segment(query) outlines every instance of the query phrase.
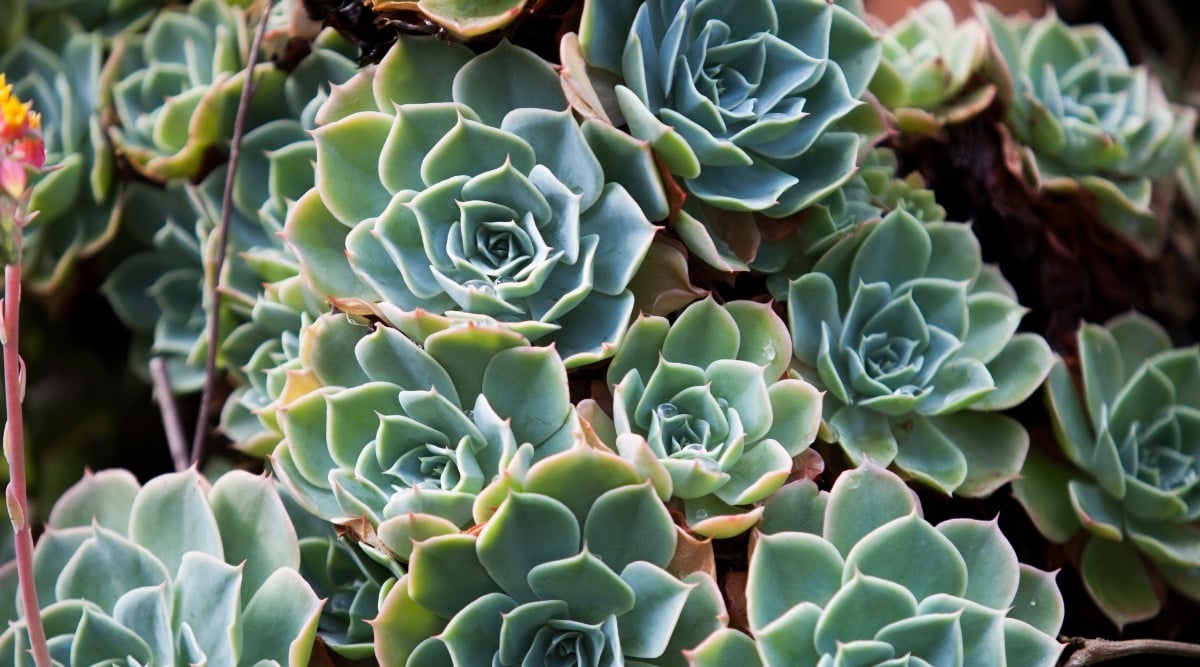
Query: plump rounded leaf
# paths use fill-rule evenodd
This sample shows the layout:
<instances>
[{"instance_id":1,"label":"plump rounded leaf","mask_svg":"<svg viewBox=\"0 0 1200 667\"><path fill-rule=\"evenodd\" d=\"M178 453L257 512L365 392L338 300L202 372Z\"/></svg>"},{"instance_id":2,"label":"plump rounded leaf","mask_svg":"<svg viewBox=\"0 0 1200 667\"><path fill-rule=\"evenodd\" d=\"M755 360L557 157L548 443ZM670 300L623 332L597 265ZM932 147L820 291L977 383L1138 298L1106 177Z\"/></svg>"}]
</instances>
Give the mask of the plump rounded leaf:
<instances>
[{"instance_id":1,"label":"plump rounded leaf","mask_svg":"<svg viewBox=\"0 0 1200 667\"><path fill-rule=\"evenodd\" d=\"M593 506L583 527L583 540L589 551L604 562L615 572L620 572L631 562L644 561L663 567L671 560L676 548L676 533L669 513L650 485L646 484L621 487L608 492L598 498Z\"/></svg>"},{"instance_id":2,"label":"plump rounded leaf","mask_svg":"<svg viewBox=\"0 0 1200 667\"><path fill-rule=\"evenodd\" d=\"M178 570L185 554L195 552L208 554L220 560L224 555L220 530L206 496L207 482L194 470L187 471L159 476L148 482L139 493L132 506L129 530L130 539L154 553L168 570L173 573Z\"/></svg>"},{"instance_id":3,"label":"plump rounded leaf","mask_svg":"<svg viewBox=\"0 0 1200 667\"><path fill-rule=\"evenodd\" d=\"M1011 604L1023 572L1019 565L1016 554L1001 532L996 521L984 522L966 519L950 519L939 524L936 529L950 540L964 561L967 573L967 587L962 597L994 609L1002 609Z\"/></svg>"},{"instance_id":4,"label":"plump rounded leaf","mask_svg":"<svg viewBox=\"0 0 1200 667\"><path fill-rule=\"evenodd\" d=\"M1084 548L1079 569L1088 592L1109 618L1121 627L1128 623L1149 619L1158 614L1161 608L1161 602L1154 589L1150 575L1144 567L1136 549L1128 543L1091 537ZM1120 572L1121 576L1113 576L1112 572Z\"/></svg>"},{"instance_id":5,"label":"plump rounded leaf","mask_svg":"<svg viewBox=\"0 0 1200 667\"><path fill-rule=\"evenodd\" d=\"M263 584L278 571L285 568L292 572L300 566L299 543L294 529L274 484L267 478L240 471L232 471L219 478L212 488L209 497L214 516L219 526L226 562L243 563L242 598L248 601Z\"/></svg>"},{"instance_id":6,"label":"plump rounded leaf","mask_svg":"<svg viewBox=\"0 0 1200 667\"><path fill-rule=\"evenodd\" d=\"M824 536L845 556L861 539L880 526L912 513L917 506L912 493L897 477L869 462L855 469L847 471L838 477L831 491L825 515Z\"/></svg>"},{"instance_id":7,"label":"plump rounded leaf","mask_svg":"<svg viewBox=\"0 0 1200 667\"><path fill-rule=\"evenodd\" d=\"M245 642L240 664L254 664L259 660L273 660L282 665L304 664L308 662L320 615L321 602L308 584L294 569L281 568L274 571L258 588L246 606L240 622Z\"/></svg>"},{"instance_id":8,"label":"plump rounded leaf","mask_svg":"<svg viewBox=\"0 0 1200 667\"><path fill-rule=\"evenodd\" d=\"M134 499L140 487L135 477L127 471L119 469L110 469L96 473L86 472L83 479L65 492L52 508L47 525L54 528L64 528L90 525L94 522L108 529L124 534L129 530L129 518Z\"/></svg>"},{"instance_id":9,"label":"plump rounded leaf","mask_svg":"<svg viewBox=\"0 0 1200 667\"><path fill-rule=\"evenodd\" d=\"M968 570L962 557L951 541L917 514L913 513L877 528L859 540L847 554L843 580L862 574L876 577L900 584L920 600L939 592L962 597L968 584ZM917 562L925 564L917 569L912 565Z\"/></svg>"},{"instance_id":10,"label":"plump rounded leaf","mask_svg":"<svg viewBox=\"0 0 1200 667\"><path fill-rule=\"evenodd\" d=\"M478 550L479 561L503 591L519 601L535 599L528 580L529 572L541 564L578 554L581 544L581 529L579 523L566 506L543 494L513 492L484 526L479 535Z\"/></svg>"},{"instance_id":11,"label":"plump rounded leaf","mask_svg":"<svg viewBox=\"0 0 1200 667\"><path fill-rule=\"evenodd\" d=\"M856 575L846 582L830 601L817 625L815 633L815 644L818 651L827 654L835 653L838 644L863 639L872 639L881 630L894 622L913 617L917 612L917 601L912 594L900 585L884 580L862 575Z\"/></svg>"},{"instance_id":12,"label":"plump rounded leaf","mask_svg":"<svg viewBox=\"0 0 1200 667\"><path fill-rule=\"evenodd\" d=\"M830 543L819 537L802 533L781 533L774 535L762 535L757 542L749 570L746 586L747 611L751 627L757 631L772 623L800 603L807 602L823 607L841 586L844 563L843 558ZM777 573L786 572L791 564L805 562L805 576L783 577Z\"/></svg>"}]
</instances>

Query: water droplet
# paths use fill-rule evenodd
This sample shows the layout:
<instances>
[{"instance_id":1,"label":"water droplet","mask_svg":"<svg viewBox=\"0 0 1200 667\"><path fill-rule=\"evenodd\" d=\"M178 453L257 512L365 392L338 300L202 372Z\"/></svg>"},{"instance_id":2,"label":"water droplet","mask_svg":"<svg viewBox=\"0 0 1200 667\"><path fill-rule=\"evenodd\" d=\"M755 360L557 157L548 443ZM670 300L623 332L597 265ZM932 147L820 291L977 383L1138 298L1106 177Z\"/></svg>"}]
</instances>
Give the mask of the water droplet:
<instances>
[{"instance_id":1,"label":"water droplet","mask_svg":"<svg viewBox=\"0 0 1200 667\"><path fill-rule=\"evenodd\" d=\"M471 409L467 409L463 410L464 415L469 419L473 419L474 415L474 411Z\"/></svg>"},{"instance_id":2,"label":"water droplet","mask_svg":"<svg viewBox=\"0 0 1200 667\"><path fill-rule=\"evenodd\" d=\"M668 402L659 404L655 409L655 410L659 417L664 419L676 416L679 414L679 408Z\"/></svg>"},{"instance_id":3,"label":"water droplet","mask_svg":"<svg viewBox=\"0 0 1200 667\"><path fill-rule=\"evenodd\" d=\"M479 279L472 279L464 282L462 286L470 290L474 290L487 295L495 296L496 292L495 287L487 281Z\"/></svg>"},{"instance_id":4,"label":"water droplet","mask_svg":"<svg viewBox=\"0 0 1200 667\"><path fill-rule=\"evenodd\" d=\"M708 518L709 514L707 510L700 509L695 512L695 518L699 521Z\"/></svg>"},{"instance_id":5,"label":"water droplet","mask_svg":"<svg viewBox=\"0 0 1200 667\"><path fill-rule=\"evenodd\" d=\"M774 361L777 355L776 347L769 342L764 342L762 349L762 356L765 361L769 362Z\"/></svg>"},{"instance_id":6,"label":"water droplet","mask_svg":"<svg viewBox=\"0 0 1200 667\"><path fill-rule=\"evenodd\" d=\"M1030 602L1030 606L1033 607L1037 606L1037 601L1035 600L1031 600Z\"/></svg>"}]
</instances>

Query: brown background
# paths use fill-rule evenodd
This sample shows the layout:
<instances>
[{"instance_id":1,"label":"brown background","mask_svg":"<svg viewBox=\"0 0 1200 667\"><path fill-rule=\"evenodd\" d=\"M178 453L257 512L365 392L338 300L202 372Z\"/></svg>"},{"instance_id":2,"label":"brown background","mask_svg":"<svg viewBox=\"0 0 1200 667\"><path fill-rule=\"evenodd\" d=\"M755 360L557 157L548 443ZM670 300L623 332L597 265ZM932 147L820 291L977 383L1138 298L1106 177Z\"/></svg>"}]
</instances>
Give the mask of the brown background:
<instances>
[{"instance_id":1,"label":"brown background","mask_svg":"<svg viewBox=\"0 0 1200 667\"><path fill-rule=\"evenodd\" d=\"M866 9L872 14L889 23L902 18L906 11L910 8L921 4L922 0L865 0ZM1046 4L1045 0L991 0L989 3L1008 13L1024 10L1032 14L1039 15L1044 12ZM971 0L947 0L960 18L971 14Z\"/></svg>"}]
</instances>

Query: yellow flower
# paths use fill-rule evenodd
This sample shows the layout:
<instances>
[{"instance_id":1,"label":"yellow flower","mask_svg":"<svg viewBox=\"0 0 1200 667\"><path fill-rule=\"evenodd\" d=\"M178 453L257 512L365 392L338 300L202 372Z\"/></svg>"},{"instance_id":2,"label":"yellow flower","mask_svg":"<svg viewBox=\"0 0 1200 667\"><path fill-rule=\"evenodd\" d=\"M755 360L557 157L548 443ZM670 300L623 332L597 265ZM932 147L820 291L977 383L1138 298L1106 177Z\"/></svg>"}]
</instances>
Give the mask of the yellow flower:
<instances>
[{"instance_id":1,"label":"yellow flower","mask_svg":"<svg viewBox=\"0 0 1200 667\"><path fill-rule=\"evenodd\" d=\"M28 167L41 168L45 161L45 150L41 135L40 113L32 112L32 102L23 102L13 94L12 84L7 83L4 73L0 73L0 191L16 198L24 191L26 183L26 171Z\"/></svg>"}]
</instances>

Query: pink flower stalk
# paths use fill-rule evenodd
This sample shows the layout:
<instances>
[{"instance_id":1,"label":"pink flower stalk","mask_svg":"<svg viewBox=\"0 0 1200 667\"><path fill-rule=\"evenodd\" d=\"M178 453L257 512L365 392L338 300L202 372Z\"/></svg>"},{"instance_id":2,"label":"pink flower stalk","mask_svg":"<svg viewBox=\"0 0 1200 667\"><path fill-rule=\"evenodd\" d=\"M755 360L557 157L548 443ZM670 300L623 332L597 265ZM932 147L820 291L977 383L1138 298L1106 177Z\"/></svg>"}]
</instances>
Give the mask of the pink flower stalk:
<instances>
[{"instance_id":1,"label":"pink flower stalk","mask_svg":"<svg viewBox=\"0 0 1200 667\"><path fill-rule=\"evenodd\" d=\"M29 199L26 189L28 170L41 168L45 161L45 151L41 136L40 115L31 110L32 104L16 98L4 75L0 73L0 260L4 261L3 323L0 327L0 342L3 346L3 361L5 404L8 419L4 429L4 452L9 464L10 480L6 493L6 503L15 534L18 576L31 650L37 667L48 667L52 664L41 619L33 571L33 541L28 509L25 468L22 403L25 383L24 364L19 355L19 321L22 230L30 217L25 209Z\"/></svg>"}]
</instances>

